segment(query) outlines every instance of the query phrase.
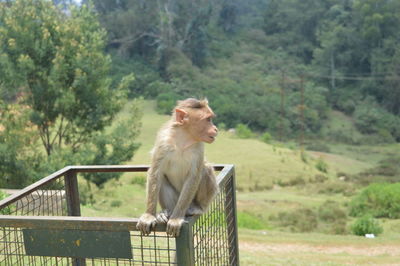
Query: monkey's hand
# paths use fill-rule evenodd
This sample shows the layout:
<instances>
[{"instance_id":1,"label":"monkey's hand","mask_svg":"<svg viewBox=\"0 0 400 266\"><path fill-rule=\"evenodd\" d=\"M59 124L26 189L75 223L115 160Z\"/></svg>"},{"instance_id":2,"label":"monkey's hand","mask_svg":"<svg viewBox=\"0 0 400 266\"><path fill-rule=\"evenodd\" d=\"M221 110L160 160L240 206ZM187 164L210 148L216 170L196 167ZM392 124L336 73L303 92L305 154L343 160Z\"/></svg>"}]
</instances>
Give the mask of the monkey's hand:
<instances>
[{"instance_id":1,"label":"monkey's hand","mask_svg":"<svg viewBox=\"0 0 400 266\"><path fill-rule=\"evenodd\" d=\"M166 229L167 234L172 236L174 237L178 237L180 232L180 229L184 222L184 219L182 218L172 218L168 220L167 225L167 231Z\"/></svg>"},{"instance_id":2,"label":"monkey's hand","mask_svg":"<svg viewBox=\"0 0 400 266\"><path fill-rule=\"evenodd\" d=\"M154 228L157 222L157 220L155 216L151 214L147 213L145 213L141 215L138 222L136 226L137 229L140 230L143 235L149 235L152 228Z\"/></svg>"}]
</instances>

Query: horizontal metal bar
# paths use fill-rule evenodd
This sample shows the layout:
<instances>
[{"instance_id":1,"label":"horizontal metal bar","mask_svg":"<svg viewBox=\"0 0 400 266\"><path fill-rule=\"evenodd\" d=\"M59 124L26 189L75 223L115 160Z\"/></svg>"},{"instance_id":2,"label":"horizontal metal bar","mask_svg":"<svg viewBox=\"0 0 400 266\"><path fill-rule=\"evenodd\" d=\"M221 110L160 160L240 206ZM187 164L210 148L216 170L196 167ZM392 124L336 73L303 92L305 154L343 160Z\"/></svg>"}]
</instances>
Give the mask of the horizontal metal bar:
<instances>
[{"instance_id":1,"label":"horizontal metal bar","mask_svg":"<svg viewBox=\"0 0 400 266\"><path fill-rule=\"evenodd\" d=\"M70 170L78 172L144 172L148 171L149 167L149 165L83 165L81 166L69 166ZM217 165L213 165L213 166L216 171L220 171L225 167L228 165L219 164Z\"/></svg>"},{"instance_id":2,"label":"horizontal metal bar","mask_svg":"<svg viewBox=\"0 0 400 266\"><path fill-rule=\"evenodd\" d=\"M71 170L77 172L77 173L86 172L145 172L149 169L149 165L83 165L81 166L69 166Z\"/></svg>"},{"instance_id":3,"label":"horizontal metal bar","mask_svg":"<svg viewBox=\"0 0 400 266\"><path fill-rule=\"evenodd\" d=\"M22 216L4 215L0 215L0 227L26 228L35 229L54 229L83 230L106 231L137 231L136 226L138 219L136 218L122 218L100 217L87 217L65 216ZM166 224L157 224L154 231L161 232L166 232Z\"/></svg>"},{"instance_id":4,"label":"horizontal metal bar","mask_svg":"<svg viewBox=\"0 0 400 266\"><path fill-rule=\"evenodd\" d=\"M0 209L14 202L27 195L32 193L37 190L42 186L47 184L56 179L62 176L70 170L70 167L66 167L30 185L16 193L0 201Z\"/></svg>"}]
</instances>

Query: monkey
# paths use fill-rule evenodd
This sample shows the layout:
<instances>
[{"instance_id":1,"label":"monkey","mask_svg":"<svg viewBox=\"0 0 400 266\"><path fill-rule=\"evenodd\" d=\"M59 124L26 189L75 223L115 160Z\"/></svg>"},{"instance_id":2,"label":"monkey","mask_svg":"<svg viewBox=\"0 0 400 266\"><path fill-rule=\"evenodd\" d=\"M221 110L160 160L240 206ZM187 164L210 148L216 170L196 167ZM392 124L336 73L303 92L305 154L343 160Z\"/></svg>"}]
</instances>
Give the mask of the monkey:
<instances>
[{"instance_id":1,"label":"monkey","mask_svg":"<svg viewBox=\"0 0 400 266\"><path fill-rule=\"evenodd\" d=\"M136 226L144 235L148 235L157 223L167 223L166 231L168 235L178 237L186 214L190 216L204 214L218 191L215 174L212 166L205 162L204 155L204 143L213 143L218 133L218 129L213 123L214 113L208 104L208 99L199 100L192 97L185 100L178 101L172 112L171 118L158 132L154 147L151 152L152 162L147 174L147 195L146 212L141 215ZM157 198L162 209L156 216Z\"/></svg>"}]
</instances>

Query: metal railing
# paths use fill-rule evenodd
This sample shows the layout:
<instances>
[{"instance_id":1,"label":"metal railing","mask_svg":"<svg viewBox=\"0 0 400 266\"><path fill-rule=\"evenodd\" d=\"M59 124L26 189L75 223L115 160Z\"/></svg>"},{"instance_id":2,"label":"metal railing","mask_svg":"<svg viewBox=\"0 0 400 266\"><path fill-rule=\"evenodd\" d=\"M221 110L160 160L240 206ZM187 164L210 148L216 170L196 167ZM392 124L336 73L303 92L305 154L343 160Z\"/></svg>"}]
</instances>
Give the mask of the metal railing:
<instances>
[{"instance_id":1,"label":"metal railing","mask_svg":"<svg viewBox=\"0 0 400 266\"><path fill-rule=\"evenodd\" d=\"M158 224L153 232L148 236L143 236L136 228L137 218L115 218L81 217L77 177L77 173L100 172L144 172L148 171L148 166L72 166L66 167L8 197L0 202L0 242L0 265L162 265L239 265L235 188L235 175L233 165L215 165L215 170L220 171L217 178L220 190L207 213L200 216L187 217L178 238L168 236L165 232L166 228L165 224Z\"/></svg>"}]
</instances>

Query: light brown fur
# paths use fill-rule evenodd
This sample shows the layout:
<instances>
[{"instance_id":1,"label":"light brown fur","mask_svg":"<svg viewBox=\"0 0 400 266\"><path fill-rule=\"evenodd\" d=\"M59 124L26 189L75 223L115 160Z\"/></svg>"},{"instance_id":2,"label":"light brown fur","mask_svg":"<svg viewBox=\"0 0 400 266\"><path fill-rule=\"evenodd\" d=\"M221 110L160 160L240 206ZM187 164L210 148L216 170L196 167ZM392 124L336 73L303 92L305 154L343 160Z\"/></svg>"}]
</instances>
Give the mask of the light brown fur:
<instances>
[{"instance_id":1,"label":"light brown fur","mask_svg":"<svg viewBox=\"0 0 400 266\"><path fill-rule=\"evenodd\" d=\"M215 116L208 104L207 100L200 101L196 99L190 98L179 102L173 111L171 120L166 123L159 131L152 153L152 161L147 180L147 210L139 219L137 227L143 234L149 234L157 222L167 223L167 234L174 236L178 236L185 215L197 215L205 212L218 190L214 172L211 166L206 164L204 160L204 142L212 143L217 135L217 129L211 120ZM156 216L157 198L163 210Z\"/></svg>"}]
</instances>

